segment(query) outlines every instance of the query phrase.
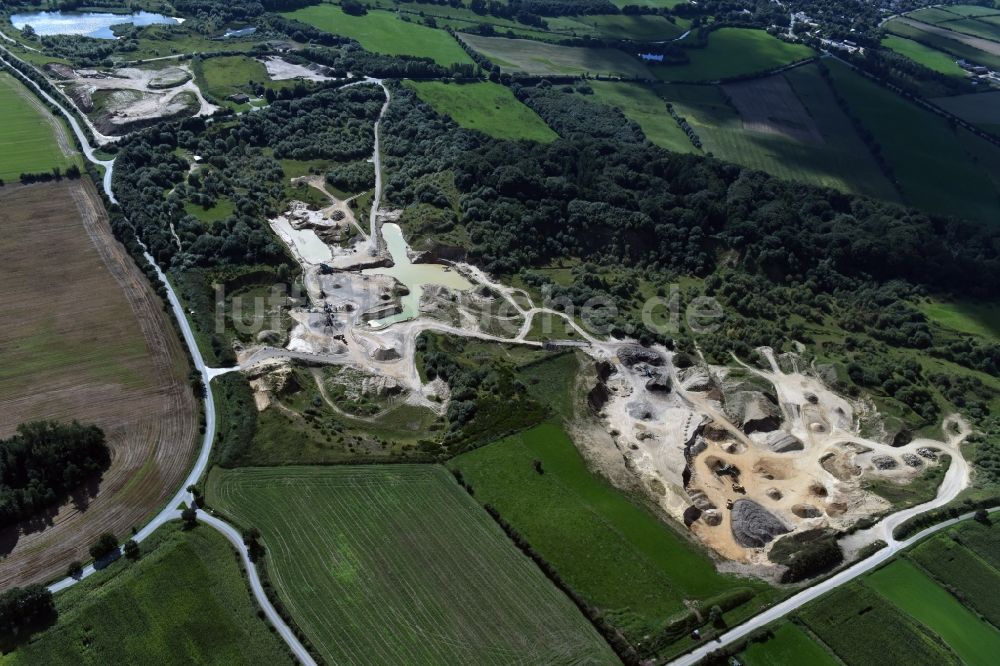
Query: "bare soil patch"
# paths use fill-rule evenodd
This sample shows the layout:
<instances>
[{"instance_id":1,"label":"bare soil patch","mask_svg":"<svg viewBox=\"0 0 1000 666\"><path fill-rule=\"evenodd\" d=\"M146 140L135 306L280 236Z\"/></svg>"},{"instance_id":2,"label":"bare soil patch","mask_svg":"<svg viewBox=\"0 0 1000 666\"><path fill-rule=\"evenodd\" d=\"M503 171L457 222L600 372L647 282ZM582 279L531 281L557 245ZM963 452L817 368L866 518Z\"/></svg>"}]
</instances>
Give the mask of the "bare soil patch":
<instances>
[{"instance_id":1,"label":"bare soil patch","mask_svg":"<svg viewBox=\"0 0 1000 666\"><path fill-rule=\"evenodd\" d=\"M103 427L112 451L111 468L63 506L31 522L0 532L0 589L47 580L63 574L70 561L88 559L87 548L105 530L125 537L168 499L187 473L198 431L197 404L186 380L187 366L182 347L157 295L112 235L103 209L90 182L65 181L54 184L0 187L0 305L5 317L0 333L0 436L9 436L20 422L37 419L78 420Z\"/></svg>"},{"instance_id":2,"label":"bare soil patch","mask_svg":"<svg viewBox=\"0 0 1000 666\"><path fill-rule=\"evenodd\" d=\"M721 86L741 117L744 129L771 134L781 135L803 143L822 144L824 140L815 122L782 74L754 80L727 84Z\"/></svg>"}]
</instances>

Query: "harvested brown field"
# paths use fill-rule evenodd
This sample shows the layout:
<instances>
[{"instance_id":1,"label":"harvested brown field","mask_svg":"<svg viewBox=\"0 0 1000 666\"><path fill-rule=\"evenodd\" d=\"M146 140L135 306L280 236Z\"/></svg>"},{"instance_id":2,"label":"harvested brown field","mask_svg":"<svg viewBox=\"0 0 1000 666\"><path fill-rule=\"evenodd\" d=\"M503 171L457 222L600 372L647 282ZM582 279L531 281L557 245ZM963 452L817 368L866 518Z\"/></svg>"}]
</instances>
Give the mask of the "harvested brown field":
<instances>
[{"instance_id":1,"label":"harvested brown field","mask_svg":"<svg viewBox=\"0 0 1000 666\"><path fill-rule=\"evenodd\" d=\"M103 476L62 506L21 526L0 531L0 589L60 577L72 560L88 560L87 549L101 532L110 531L124 538L167 500L182 482L192 458L198 427L198 406L186 380L188 366L181 343L155 292L112 234L103 208L89 181L63 181L58 183L0 187L0 309L4 314L0 332L0 436L9 436L20 422L44 418L95 423L105 430L112 453L112 466Z\"/></svg>"},{"instance_id":2,"label":"harvested brown field","mask_svg":"<svg viewBox=\"0 0 1000 666\"><path fill-rule=\"evenodd\" d=\"M722 88L741 117L744 129L765 133L781 135L793 140L805 143L820 144L824 143L822 135L814 120L797 96L784 76L780 74L764 78L722 85Z\"/></svg>"}]
</instances>

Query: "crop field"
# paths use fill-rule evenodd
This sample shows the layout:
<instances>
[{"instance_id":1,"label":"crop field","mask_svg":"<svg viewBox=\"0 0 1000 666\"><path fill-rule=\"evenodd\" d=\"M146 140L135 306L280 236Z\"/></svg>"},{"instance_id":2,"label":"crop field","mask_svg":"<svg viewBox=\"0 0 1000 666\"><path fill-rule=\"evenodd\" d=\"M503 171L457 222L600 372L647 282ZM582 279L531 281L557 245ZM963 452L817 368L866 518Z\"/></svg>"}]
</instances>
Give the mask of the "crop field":
<instances>
[{"instance_id":1,"label":"crop field","mask_svg":"<svg viewBox=\"0 0 1000 666\"><path fill-rule=\"evenodd\" d=\"M852 666L883 663L887 654L891 654L894 663L916 666L941 666L960 662L938 642L938 638L924 627L918 624L875 591L860 582L852 582L836 589L798 611L798 615L809 629L821 639L844 662Z\"/></svg>"},{"instance_id":2,"label":"crop field","mask_svg":"<svg viewBox=\"0 0 1000 666\"><path fill-rule=\"evenodd\" d=\"M659 89L664 98L674 104L676 112L688 121L702 140L704 149L719 158L783 178L863 194L897 202L898 195L892 185L883 175L848 119L836 103L829 88L813 66L804 66L776 76L789 84L775 87L766 78L740 85L737 89L742 100L760 97L754 104L755 113L771 131L756 131L739 112L722 87L678 84L662 85ZM822 141L804 142L794 137L803 135L803 129L814 139L817 135Z\"/></svg>"},{"instance_id":3,"label":"crop field","mask_svg":"<svg viewBox=\"0 0 1000 666\"><path fill-rule=\"evenodd\" d=\"M421 100L433 107L440 114L449 116L462 127L481 131L497 138L514 140L523 139L549 143L559 137L533 110L522 104L507 87L491 82L481 82L465 84L455 84L436 81L418 82L409 81L405 84L414 90Z\"/></svg>"},{"instance_id":4,"label":"crop field","mask_svg":"<svg viewBox=\"0 0 1000 666\"><path fill-rule=\"evenodd\" d=\"M669 82L714 81L777 68L815 55L812 49L804 45L786 43L761 30L738 28L723 28L710 33L706 47L688 49L690 62L682 65L661 65L650 67L658 79Z\"/></svg>"},{"instance_id":5,"label":"crop field","mask_svg":"<svg viewBox=\"0 0 1000 666\"><path fill-rule=\"evenodd\" d=\"M632 78L653 78L648 69L638 60L620 50L605 48L591 48L563 46L529 40L461 34L461 39L503 70L510 72L520 72L537 75L582 74L613 76Z\"/></svg>"},{"instance_id":6,"label":"crop field","mask_svg":"<svg viewBox=\"0 0 1000 666\"><path fill-rule=\"evenodd\" d=\"M967 76L964 70L956 64L954 57L915 41L894 35L889 35L882 40L882 45L922 65L945 75L963 78Z\"/></svg>"},{"instance_id":7,"label":"crop field","mask_svg":"<svg viewBox=\"0 0 1000 666\"><path fill-rule=\"evenodd\" d=\"M77 161L72 155L74 151L64 126L18 81L12 75L0 71L0 118L4 119L0 132L0 181L16 183L21 173L49 172L56 166L64 170Z\"/></svg>"},{"instance_id":8,"label":"crop field","mask_svg":"<svg viewBox=\"0 0 1000 666\"><path fill-rule=\"evenodd\" d=\"M866 577L865 583L874 589L906 613L939 635L966 664L989 664L1000 651L1000 631L979 619L950 594L925 575L906 559L898 559Z\"/></svg>"},{"instance_id":9,"label":"crop field","mask_svg":"<svg viewBox=\"0 0 1000 666\"><path fill-rule=\"evenodd\" d=\"M473 63L469 57L449 34L443 30L431 28L416 22L404 21L392 12L372 11L363 16L346 15L338 6L323 4L303 8L283 15L306 23L324 31L357 40L366 50L389 55L406 55L431 58L440 65L446 66L456 63Z\"/></svg>"},{"instance_id":10,"label":"crop field","mask_svg":"<svg viewBox=\"0 0 1000 666\"><path fill-rule=\"evenodd\" d=\"M615 656L570 600L545 579L538 567L518 551L501 529L440 466L395 466L247 468L230 471L213 470L207 487L211 503L242 524L256 526L262 533L270 579L297 624L329 663L609 663Z\"/></svg>"},{"instance_id":11,"label":"crop field","mask_svg":"<svg viewBox=\"0 0 1000 666\"><path fill-rule=\"evenodd\" d=\"M665 102L652 88L639 84L620 82L592 81L588 83L592 88L598 101L619 108L625 116L639 125L648 139L658 146L677 152L697 152L686 135L666 110Z\"/></svg>"},{"instance_id":12,"label":"crop field","mask_svg":"<svg viewBox=\"0 0 1000 666\"><path fill-rule=\"evenodd\" d=\"M661 16L655 15L635 15L622 14L618 15L584 15L574 18L579 22L593 27L599 35L613 39L627 39L637 41L662 41L674 39L684 32L682 28Z\"/></svg>"},{"instance_id":13,"label":"crop field","mask_svg":"<svg viewBox=\"0 0 1000 666\"><path fill-rule=\"evenodd\" d=\"M940 584L949 586L957 591L965 605L969 606L995 627L1000 627L1000 595L995 594L1000 587L1000 573L968 549L947 535L940 535L925 542L912 551L911 556L921 567L932 575Z\"/></svg>"},{"instance_id":14,"label":"crop field","mask_svg":"<svg viewBox=\"0 0 1000 666\"><path fill-rule=\"evenodd\" d=\"M180 343L158 297L112 235L98 197L87 181L64 181L57 183L4 187L0 216L0 266L0 302L6 323L0 334L0 436L8 437L19 423L34 419L78 420L103 427L112 453L112 464L101 480L52 513L0 536L0 589L61 575L71 560L88 560L87 549L100 533L108 531L123 535L161 505L177 488L187 471L197 432L197 407L187 381L187 363Z\"/></svg>"},{"instance_id":15,"label":"crop field","mask_svg":"<svg viewBox=\"0 0 1000 666\"><path fill-rule=\"evenodd\" d=\"M774 631L773 637L763 642L751 643L740 656L740 661L747 666L798 666L803 663L812 666L836 666L837 660L822 646L818 644L802 629L789 621L779 625Z\"/></svg>"},{"instance_id":16,"label":"crop field","mask_svg":"<svg viewBox=\"0 0 1000 666\"><path fill-rule=\"evenodd\" d=\"M1000 136L1000 90L986 93L981 93L938 98L930 100L936 105L948 111L987 132Z\"/></svg>"},{"instance_id":17,"label":"crop field","mask_svg":"<svg viewBox=\"0 0 1000 666\"><path fill-rule=\"evenodd\" d=\"M997 201L1000 187L986 175L1000 164L1000 151L979 139L988 160L973 160L957 132L950 128L947 121L907 101L836 62L830 62L829 67L834 85L863 124L877 139L899 182L905 202L942 215L956 215L986 222L996 222ZM921 136L921 141L914 141L912 136Z\"/></svg>"},{"instance_id":18,"label":"crop field","mask_svg":"<svg viewBox=\"0 0 1000 666\"><path fill-rule=\"evenodd\" d=\"M57 595L58 623L6 657L4 664L100 664L123 663L174 664L209 663L264 663L276 666L293 663L283 643L257 615L256 601L252 598L231 545L223 537L206 526L186 532L170 525L142 544L143 558L134 563L123 561Z\"/></svg>"},{"instance_id":19,"label":"crop field","mask_svg":"<svg viewBox=\"0 0 1000 666\"><path fill-rule=\"evenodd\" d=\"M894 19L885 24L885 29L890 33L917 41L936 49L949 53L957 58L961 58L996 69L1000 67L1000 43L948 30L943 27L928 24L902 17Z\"/></svg>"},{"instance_id":20,"label":"crop field","mask_svg":"<svg viewBox=\"0 0 1000 666\"><path fill-rule=\"evenodd\" d=\"M592 605L618 620L616 624L635 640L659 629L669 617L685 609L684 601L702 601L736 588L750 588L752 594L767 589L764 585L719 574L709 558L655 517L593 474L560 425L546 423L454 458L448 466L459 470L474 490L477 501L490 504L551 564L565 581ZM756 607L767 595L758 595L745 605ZM533 465L539 460L544 473L540 475Z\"/></svg>"},{"instance_id":21,"label":"crop field","mask_svg":"<svg viewBox=\"0 0 1000 666\"><path fill-rule=\"evenodd\" d=\"M954 528L955 538L999 572L1000 570L1000 524L994 523L990 528L973 521L966 521Z\"/></svg>"},{"instance_id":22,"label":"crop field","mask_svg":"<svg viewBox=\"0 0 1000 666\"><path fill-rule=\"evenodd\" d=\"M620 8L630 5L636 6L660 8L672 8L685 3L689 0L611 0L612 4Z\"/></svg>"}]
</instances>

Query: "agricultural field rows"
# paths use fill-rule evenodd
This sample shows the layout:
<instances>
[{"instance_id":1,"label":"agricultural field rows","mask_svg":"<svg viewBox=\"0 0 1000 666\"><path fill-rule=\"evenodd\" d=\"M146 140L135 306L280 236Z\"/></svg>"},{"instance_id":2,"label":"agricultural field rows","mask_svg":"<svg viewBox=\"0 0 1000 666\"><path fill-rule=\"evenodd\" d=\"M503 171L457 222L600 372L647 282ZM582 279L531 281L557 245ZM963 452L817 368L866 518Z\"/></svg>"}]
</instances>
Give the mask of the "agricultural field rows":
<instances>
[{"instance_id":1,"label":"agricultural field rows","mask_svg":"<svg viewBox=\"0 0 1000 666\"><path fill-rule=\"evenodd\" d=\"M51 114L21 83L8 73L0 71L0 116L3 120L3 130L0 134L0 181L16 182L22 173L51 172L55 166L63 170L77 162L68 134L62 123Z\"/></svg>"},{"instance_id":2,"label":"agricultural field rows","mask_svg":"<svg viewBox=\"0 0 1000 666\"><path fill-rule=\"evenodd\" d=\"M264 663L276 666L294 663L284 645L257 613L258 607L250 593L231 544L207 526L185 531L171 524L142 545L142 558L134 563L123 558L101 573L55 596L60 618L55 626L2 659L3 664L91 664L128 663L184 664L197 663Z\"/></svg>"},{"instance_id":3,"label":"agricultural field rows","mask_svg":"<svg viewBox=\"0 0 1000 666\"><path fill-rule=\"evenodd\" d=\"M266 567L274 587L298 625L329 663L575 663L607 663L615 659L607 646L569 599L546 580L535 564L528 560L443 468L436 466L315 467L247 468L212 472L206 492L210 503L242 525L258 527L267 551Z\"/></svg>"},{"instance_id":4,"label":"agricultural field rows","mask_svg":"<svg viewBox=\"0 0 1000 666\"><path fill-rule=\"evenodd\" d=\"M535 75L573 75L606 76L632 78L652 78L648 69L640 61L617 49L562 46L529 40L462 34L460 39L500 67L502 71Z\"/></svg>"},{"instance_id":5,"label":"agricultural field rows","mask_svg":"<svg viewBox=\"0 0 1000 666\"><path fill-rule=\"evenodd\" d=\"M763 31L740 28L722 28L709 33L707 47L688 50L690 63L677 65L656 65L650 67L657 78L666 82L689 82L727 79L778 68L799 60L807 59L815 55L813 49L801 44L791 44L780 40Z\"/></svg>"},{"instance_id":6,"label":"agricultural field rows","mask_svg":"<svg viewBox=\"0 0 1000 666\"><path fill-rule=\"evenodd\" d=\"M100 533L109 531L122 535L160 508L186 475L197 432L198 410L188 383L185 354L155 292L112 236L101 202L89 181L66 181L25 186L6 185L2 191L0 251L2 302L6 325L0 330L0 436L8 436L19 423L41 418L97 424L104 430L113 462L104 476L33 523L5 537L0 574L0 587L44 581L63 573L68 562L87 559L87 548Z\"/></svg>"}]
</instances>

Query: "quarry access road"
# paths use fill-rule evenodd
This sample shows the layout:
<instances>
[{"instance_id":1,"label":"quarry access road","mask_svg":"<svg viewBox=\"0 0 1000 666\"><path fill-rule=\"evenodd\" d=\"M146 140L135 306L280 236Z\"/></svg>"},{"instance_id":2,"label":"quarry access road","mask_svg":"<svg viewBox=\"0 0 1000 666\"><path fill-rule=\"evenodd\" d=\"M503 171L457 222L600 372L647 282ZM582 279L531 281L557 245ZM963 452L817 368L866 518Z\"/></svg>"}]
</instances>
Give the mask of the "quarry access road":
<instances>
[{"instance_id":1,"label":"quarry access road","mask_svg":"<svg viewBox=\"0 0 1000 666\"><path fill-rule=\"evenodd\" d=\"M970 432L968 424L956 413L944 420L945 433L953 422L959 429L948 437L952 463L934 499L918 506L891 514L869 530L873 534L887 543L887 547L775 605L686 654L669 663L676 666L692 666L712 652L731 644L783 617L830 591L878 567L899 553L925 538L960 521L972 518L974 511L934 525L905 540L898 540L893 537L893 530L910 518L941 507L954 500L969 483L969 468L960 451L960 444ZM999 507L989 511L999 511Z\"/></svg>"}]
</instances>

